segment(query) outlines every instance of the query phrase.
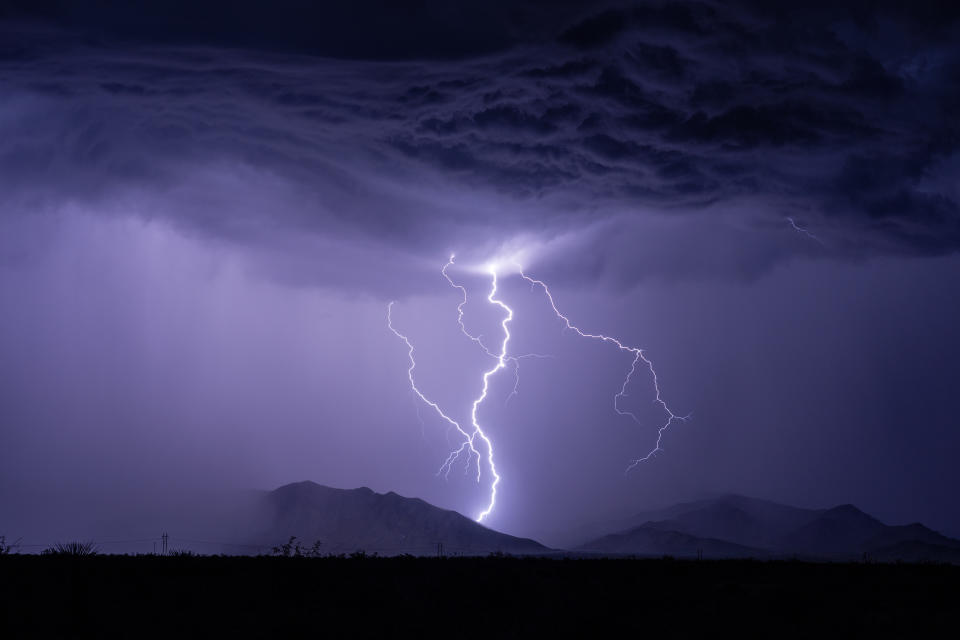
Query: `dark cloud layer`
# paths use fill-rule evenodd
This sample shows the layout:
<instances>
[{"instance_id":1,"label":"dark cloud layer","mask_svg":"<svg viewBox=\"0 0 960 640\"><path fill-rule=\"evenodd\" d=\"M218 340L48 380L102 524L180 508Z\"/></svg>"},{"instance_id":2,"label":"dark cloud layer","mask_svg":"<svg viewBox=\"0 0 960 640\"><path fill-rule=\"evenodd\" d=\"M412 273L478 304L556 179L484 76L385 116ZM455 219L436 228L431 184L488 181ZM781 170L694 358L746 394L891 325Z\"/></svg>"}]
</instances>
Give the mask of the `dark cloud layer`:
<instances>
[{"instance_id":1,"label":"dark cloud layer","mask_svg":"<svg viewBox=\"0 0 960 640\"><path fill-rule=\"evenodd\" d=\"M560 26L584 13L580 3L568 0L467 0L453 3L440 0L354 0L350 2L304 2L296 0L141 0L135 3L118 3L107 0L10 0L0 7L0 18L40 21L80 33L85 37L112 41L166 44L203 44L365 59L456 58L499 50L523 41L549 39Z\"/></svg>"},{"instance_id":2,"label":"dark cloud layer","mask_svg":"<svg viewBox=\"0 0 960 640\"><path fill-rule=\"evenodd\" d=\"M845 4L692 3L614 5L587 13L571 4L550 13L535 2L512 11L493 5L480 23L454 22L454 26L488 38L464 37L464 49L453 52L444 38L427 38L433 50L400 44L378 57L434 57L433 61L354 61L272 55L190 46L158 48L130 44L131 39L191 42L191 38L270 47L285 6L259 30L263 41L229 40L252 11L246 5L217 27L167 24L142 32L125 12L114 13L105 35L127 34L122 46L65 44L64 31L12 32L3 65L2 182L10 202L105 199L125 190L163 194L165 206L149 213L218 237L261 243L289 231L358 238L426 257L471 243L486 250L522 234L548 239L614 225L628 235L641 236L645 221L657 216L707 216L743 231L785 230L787 216L829 238L825 251L842 257L894 252L935 254L954 251L960 243L960 212L955 185L960 132L954 116L960 103L960 54L951 39L958 34L957 12L931 3L906 12L897 4ZM433 30L437 18L428 2L404 14L394 29L371 17L356 47L411 24ZM241 194L250 180L271 181L281 200L266 210ZM651 270L628 254L608 256L627 283ZM94 13L59 12L61 25L89 29ZM211 181L190 189L198 174L232 172L239 188ZM317 33L351 21L362 7L333 12ZM761 272L777 255L740 266L740 272ZM528 20L549 14L539 29L522 36ZM52 4L14 15L41 17ZM321 53L349 56L335 44ZM777 249L782 258L798 249ZM456 62L436 59L457 53Z\"/></svg>"}]
</instances>

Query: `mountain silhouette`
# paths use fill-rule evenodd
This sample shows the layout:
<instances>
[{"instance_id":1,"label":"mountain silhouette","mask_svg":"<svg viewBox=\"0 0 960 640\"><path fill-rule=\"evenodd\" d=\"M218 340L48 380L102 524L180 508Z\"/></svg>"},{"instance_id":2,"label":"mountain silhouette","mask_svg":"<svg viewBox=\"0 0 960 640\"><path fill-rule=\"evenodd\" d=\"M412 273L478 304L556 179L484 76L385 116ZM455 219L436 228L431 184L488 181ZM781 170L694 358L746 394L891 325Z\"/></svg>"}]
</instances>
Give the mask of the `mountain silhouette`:
<instances>
[{"instance_id":1,"label":"mountain silhouette","mask_svg":"<svg viewBox=\"0 0 960 640\"><path fill-rule=\"evenodd\" d=\"M675 530L699 537L714 538L731 542L747 547L767 549L777 548L782 537L816 519L820 512L737 495L729 495L713 500L679 505L673 511L673 517L663 520L653 520L643 524L662 530Z\"/></svg>"},{"instance_id":2,"label":"mountain silhouette","mask_svg":"<svg viewBox=\"0 0 960 640\"><path fill-rule=\"evenodd\" d=\"M492 530L456 512L436 507L420 499L403 497L393 492L379 494L366 487L346 490L328 487L307 481L284 485L264 495L260 507L260 529L257 533L257 539L284 542L294 535L307 547L319 540L321 553L348 553L361 550L382 555L431 555L441 551L446 554L483 555L495 552L514 554L540 554L548 552L548 548L533 540L515 537Z\"/></svg>"},{"instance_id":3,"label":"mountain silhouette","mask_svg":"<svg viewBox=\"0 0 960 640\"><path fill-rule=\"evenodd\" d=\"M706 557L801 557L813 559L857 559L867 557L879 560L930 561L957 562L960 558L960 541L945 536L918 523L890 526L849 504L826 509L806 509L738 495L726 495L718 498L678 504L667 508L640 513L626 520L630 525L611 534L596 536L576 546L579 551L614 554L694 556L700 554Z\"/></svg>"},{"instance_id":4,"label":"mountain silhouette","mask_svg":"<svg viewBox=\"0 0 960 640\"><path fill-rule=\"evenodd\" d=\"M883 534L887 526L850 504L845 504L826 510L813 520L783 538L779 546L791 550L811 554L833 554L854 553L865 550L868 541Z\"/></svg>"},{"instance_id":5,"label":"mountain silhouette","mask_svg":"<svg viewBox=\"0 0 960 640\"><path fill-rule=\"evenodd\" d=\"M626 555L694 557L700 554L706 557L717 558L758 557L768 554L764 551L713 538L703 538L676 531L658 529L647 524L624 532L604 536L580 546L575 551L605 554Z\"/></svg>"}]
</instances>

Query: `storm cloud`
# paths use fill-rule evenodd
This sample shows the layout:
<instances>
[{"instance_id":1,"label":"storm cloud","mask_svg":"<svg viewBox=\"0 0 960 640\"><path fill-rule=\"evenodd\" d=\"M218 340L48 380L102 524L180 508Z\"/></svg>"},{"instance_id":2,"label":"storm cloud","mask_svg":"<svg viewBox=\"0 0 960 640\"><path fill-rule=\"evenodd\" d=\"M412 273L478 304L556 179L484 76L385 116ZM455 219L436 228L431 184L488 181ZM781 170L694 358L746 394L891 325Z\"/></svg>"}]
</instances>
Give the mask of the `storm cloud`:
<instances>
[{"instance_id":1,"label":"storm cloud","mask_svg":"<svg viewBox=\"0 0 960 640\"><path fill-rule=\"evenodd\" d=\"M281 247L290 235L322 245L342 237L426 263L451 250L483 255L516 238L536 237L541 244L578 234L585 256L623 234L656 238L679 217L711 229L744 249L742 261L706 263L701 273L755 274L810 247L782 238L790 217L827 240L824 254L844 258L896 253L942 254L956 250L960 237L956 181L960 58L948 39L957 25L902 19L892 8L864 21L854 11L827 19L816 6L780 13L760 5L693 3L611 8L555 29L553 38L455 61L352 61L185 46L114 48L64 44L62 31L36 31L4 55L0 163L7 210L72 202L126 204L137 213L222 240ZM697 275L666 258L654 261L643 254L658 243L609 245L599 269L627 285L647 275ZM319 260L317 281L335 285L324 266ZM871 47L878 36L896 42L895 47ZM591 269L586 264L565 266L570 273ZM564 252L564 261L577 260L577 252Z\"/></svg>"}]
</instances>

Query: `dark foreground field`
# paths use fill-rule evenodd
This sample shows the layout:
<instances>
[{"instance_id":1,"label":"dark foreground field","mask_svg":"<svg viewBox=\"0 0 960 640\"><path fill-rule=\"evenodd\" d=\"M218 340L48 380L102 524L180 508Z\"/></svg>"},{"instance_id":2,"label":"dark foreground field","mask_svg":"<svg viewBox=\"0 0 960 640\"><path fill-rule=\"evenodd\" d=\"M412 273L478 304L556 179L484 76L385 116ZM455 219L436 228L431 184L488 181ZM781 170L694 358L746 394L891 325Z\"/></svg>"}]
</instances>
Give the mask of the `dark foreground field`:
<instances>
[{"instance_id":1,"label":"dark foreground field","mask_svg":"<svg viewBox=\"0 0 960 640\"><path fill-rule=\"evenodd\" d=\"M444 637L531 637L546 634L610 634L628 629L643 637L685 636L702 632L714 638L719 631L783 636L912 636L931 631L953 636L960 621L960 567L937 565L825 564L789 562L479 558L325 558L104 556L79 558L23 555L0 557L0 638L104 636L180 638L185 635L270 637L296 635L400 636L401 632Z\"/></svg>"}]
</instances>

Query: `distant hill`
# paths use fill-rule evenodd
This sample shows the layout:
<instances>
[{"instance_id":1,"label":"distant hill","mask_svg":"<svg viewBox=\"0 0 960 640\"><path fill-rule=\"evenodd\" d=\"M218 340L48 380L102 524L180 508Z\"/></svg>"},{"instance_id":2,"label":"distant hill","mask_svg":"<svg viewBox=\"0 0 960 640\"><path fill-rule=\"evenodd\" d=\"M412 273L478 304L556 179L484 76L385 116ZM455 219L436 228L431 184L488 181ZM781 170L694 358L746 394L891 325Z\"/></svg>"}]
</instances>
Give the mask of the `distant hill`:
<instances>
[{"instance_id":1,"label":"distant hill","mask_svg":"<svg viewBox=\"0 0 960 640\"><path fill-rule=\"evenodd\" d=\"M292 535L308 546L319 540L322 553L346 553L361 550L382 555L397 555L401 554L428 555L436 554L440 542L446 554L485 555L494 552L517 554L542 554L550 550L536 541L503 534L487 528L456 512L439 508L417 498L406 498L392 492L380 494L367 488L337 489L306 481L283 486L262 496L257 539L284 542Z\"/></svg>"},{"instance_id":2,"label":"distant hill","mask_svg":"<svg viewBox=\"0 0 960 640\"><path fill-rule=\"evenodd\" d=\"M909 525L895 526L887 526L876 536L868 540L865 546L871 551L877 551L905 542L905 541L950 548L960 551L960 540L950 538L930 529L919 523L914 523Z\"/></svg>"},{"instance_id":3,"label":"distant hill","mask_svg":"<svg viewBox=\"0 0 960 640\"><path fill-rule=\"evenodd\" d=\"M659 529L681 531L695 536L720 539L748 547L766 549L777 548L781 539L786 535L816 519L821 511L804 509L753 498L735 495L728 495L713 500L690 503L673 510L675 515L669 519L643 523Z\"/></svg>"},{"instance_id":4,"label":"distant hill","mask_svg":"<svg viewBox=\"0 0 960 640\"><path fill-rule=\"evenodd\" d=\"M612 532L621 532L651 523L656 523L656 527L665 530L679 530L695 536L719 538L750 547L770 547L780 537L814 519L822 510L803 509L765 500L732 494L714 498L680 503L663 508L641 512L630 516L604 522L581 525L566 533L550 532L558 541L568 547L577 547L585 540L591 540Z\"/></svg>"},{"instance_id":5,"label":"distant hill","mask_svg":"<svg viewBox=\"0 0 960 640\"><path fill-rule=\"evenodd\" d=\"M758 557L769 555L764 551L713 538L702 538L672 530L662 530L646 524L621 533L604 536L581 546L576 551L617 555L696 557L700 554L710 558L729 558Z\"/></svg>"},{"instance_id":6,"label":"distant hill","mask_svg":"<svg viewBox=\"0 0 960 640\"><path fill-rule=\"evenodd\" d=\"M878 520L861 511L852 505L846 504L826 510L810 522L783 537L778 546L802 553L829 555L861 552L867 550L867 542L883 534L888 527Z\"/></svg>"},{"instance_id":7,"label":"distant hill","mask_svg":"<svg viewBox=\"0 0 960 640\"><path fill-rule=\"evenodd\" d=\"M680 504L664 509L639 514L628 520L632 525L611 534L595 537L577 546L579 551L620 554L693 556L701 552L704 557L724 558L731 557L795 556L814 559L859 559L865 554L877 560L931 561L958 562L960 558L960 541L946 537L918 523L899 526L887 525L849 504L821 510L807 509L736 495L728 495L714 499Z\"/></svg>"}]
</instances>

